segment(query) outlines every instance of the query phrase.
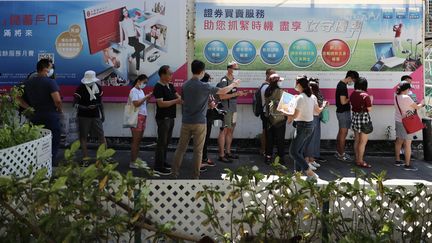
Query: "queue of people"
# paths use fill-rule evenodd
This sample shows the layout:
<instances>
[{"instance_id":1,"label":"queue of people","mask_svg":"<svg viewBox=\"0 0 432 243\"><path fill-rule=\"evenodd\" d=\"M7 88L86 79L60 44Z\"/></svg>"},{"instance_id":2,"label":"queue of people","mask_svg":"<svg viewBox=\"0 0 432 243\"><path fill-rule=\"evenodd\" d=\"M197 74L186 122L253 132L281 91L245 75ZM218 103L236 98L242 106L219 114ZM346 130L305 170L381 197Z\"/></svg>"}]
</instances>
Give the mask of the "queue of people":
<instances>
[{"instance_id":1,"label":"queue of people","mask_svg":"<svg viewBox=\"0 0 432 243\"><path fill-rule=\"evenodd\" d=\"M178 176L189 141L193 138L193 177L197 179L206 167L217 165L208 157L207 149L211 131L214 121L222 121L218 138L219 151L218 162L230 163L239 158L231 149L237 114L237 97L247 94L237 90L241 82L237 79L239 66L235 61L227 64L227 73L215 87L208 82L213 79L205 70L205 63L196 59L191 64L192 78L183 84L181 93L177 93L172 83L172 71L168 65L161 66L158 72L160 79L154 87L153 92L145 94L144 89L148 81L147 75L139 75L134 82L127 100L138 110L136 124L131 129L132 138L130 168L136 168L135 162L139 153L139 146L145 130L147 118L147 101L153 96L156 101L157 142L153 169L157 174ZM303 172L310 179L317 179L318 175L314 172L321 166L322 159L320 153L321 127L322 113L329 104L319 90L319 78L309 78L304 75L296 77L295 84L294 110L292 114L281 112L277 108L284 91L280 84L285 80L273 69L266 69L266 79L257 90L261 108L258 114L262 122L263 133L261 147L265 163L272 164L277 156L281 164L285 164L285 136L287 123L295 126L295 135L289 148L289 156L294 162L296 171ZM373 122L370 115L373 105L373 97L368 94L368 81L355 71L348 71L344 79L338 83L335 94L336 102L336 115L339 127L337 138L336 159L346 162L352 162L362 168L371 168L373 164L364 160L368 135L373 132ZM62 104L58 85L51 77L52 62L43 58L37 64L37 74L29 78L24 84L24 92L19 102L23 108L33 107L35 113L30 119L34 124L43 125L52 131L53 161L55 160L60 140L60 118L62 111ZM95 133L100 144L106 144L103 127L105 116L103 106L103 91L93 70L85 73L74 95L74 107L77 111L80 139L84 158L88 156L87 147L87 138L90 132ZM406 170L416 170L411 161L411 144L414 134L408 132L404 118L415 115L417 110L425 105L418 104L411 90L411 77L403 76L395 94L395 127L396 131L395 152L395 166L402 166ZM182 122L179 142L171 165L167 159L168 146L171 140L176 117L176 108L177 104L182 104ZM354 132L354 161L345 152L346 138L350 129ZM354 85L354 91L349 95L348 85ZM401 160L401 151L403 147L404 161Z\"/></svg>"}]
</instances>

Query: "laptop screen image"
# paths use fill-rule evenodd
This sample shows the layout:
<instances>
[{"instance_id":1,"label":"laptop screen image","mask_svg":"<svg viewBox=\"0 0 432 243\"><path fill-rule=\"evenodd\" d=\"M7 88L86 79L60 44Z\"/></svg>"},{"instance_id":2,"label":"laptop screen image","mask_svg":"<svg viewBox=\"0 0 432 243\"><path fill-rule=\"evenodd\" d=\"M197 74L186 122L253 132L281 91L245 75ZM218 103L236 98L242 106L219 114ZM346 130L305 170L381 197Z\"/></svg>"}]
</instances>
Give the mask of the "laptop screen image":
<instances>
[{"instance_id":1,"label":"laptop screen image","mask_svg":"<svg viewBox=\"0 0 432 243\"><path fill-rule=\"evenodd\" d=\"M390 42L381 42L379 43L374 43L375 54L376 56L377 61L393 57L395 56L395 54L393 50L393 44Z\"/></svg>"}]
</instances>

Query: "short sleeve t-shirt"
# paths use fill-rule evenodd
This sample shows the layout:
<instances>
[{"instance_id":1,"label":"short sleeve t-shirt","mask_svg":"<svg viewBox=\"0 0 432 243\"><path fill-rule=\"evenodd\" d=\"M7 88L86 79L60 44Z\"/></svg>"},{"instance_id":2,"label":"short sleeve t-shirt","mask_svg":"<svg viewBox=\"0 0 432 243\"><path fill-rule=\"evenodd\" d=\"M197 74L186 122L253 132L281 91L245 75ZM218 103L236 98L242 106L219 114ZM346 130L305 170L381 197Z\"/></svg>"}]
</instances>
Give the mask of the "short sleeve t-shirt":
<instances>
[{"instance_id":1,"label":"short sleeve t-shirt","mask_svg":"<svg viewBox=\"0 0 432 243\"><path fill-rule=\"evenodd\" d=\"M143 90L142 89L138 89L135 87L131 89L130 93L129 98L131 101L131 102L136 101L138 101L145 98L145 94ZM146 116L147 116L147 103L145 100L144 102L139 108L139 114Z\"/></svg>"},{"instance_id":2,"label":"short sleeve t-shirt","mask_svg":"<svg viewBox=\"0 0 432 243\"><path fill-rule=\"evenodd\" d=\"M398 122L402 122L402 118L407 116L407 113L410 112L414 113L415 111L416 110L411 107L415 103L409 95L397 95L396 98L400 107L403 116L401 116L401 112L400 112L396 102L396 100L394 104L395 110L395 120Z\"/></svg>"},{"instance_id":3,"label":"short sleeve t-shirt","mask_svg":"<svg viewBox=\"0 0 432 243\"><path fill-rule=\"evenodd\" d=\"M78 100L78 104L84 106L96 105L100 105L102 103L102 99L103 93L101 86L98 84L94 84L98 86L99 92L100 93L95 94L96 99L94 100L90 100L90 95L87 89L85 84L80 84L80 85L77 89L74 95ZM97 106L99 107L91 110L78 109L78 117L96 118L100 118L100 111L99 106Z\"/></svg>"},{"instance_id":4,"label":"short sleeve t-shirt","mask_svg":"<svg viewBox=\"0 0 432 243\"><path fill-rule=\"evenodd\" d=\"M354 112L368 112L367 108L372 106L371 98L370 97L366 92L362 91L353 91L350 97L350 101L353 113Z\"/></svg>"},{"instance_id":5,"label":"short sleeve t-shirt","mask_svg":"<svg viewBox=\"0 0 432 243\"><path fill-rule=\"evenodd\" d=\"M237 97L232 97L234 98L223 100L221 102L222 106L223 104L223 109L229 112L237 112ZM222 88L228 86L233 83L234 80L231 80L226 76L225 75L217 85L217 87ZM237 88L233 88L232 90L227 93L228 94L232 94L237 92Z\"/></svg>"},{"instance_id":6,"label":"short sleeve t-shirt","mask_svg":"<svg viewBox=\"0 0 432 243\"><path fill-rule=\"evenodd\" d=\"M161 82L157 82L155 86L153 92L154 97L158 100L158 99L162 99L164 101L169 101L177 99L177 93L173 85L171 84L162 84ZM156 114L156 119L175 118L176 116L176 105L173 105L169 107L163 108L162 108L157 105Z\"/></svg>"},{"instance_id":7,"label":"short sleeve t-shirt","mask_svg":"<svg viewBox=\"0 0 432 243\"><path fill-rule=\"evenodd\" d=\"M315 110L315 107L318 107L319 106L317 97L314 95L312 95L311 98L313 99L314 103L314 107L313 115L315 116L319 116L320 113Z\"/></svg>"},{"instance_id":8,"label":"short sleeve t-shirt","mask_svg":"<svg viewBox=\"0 0 432 243\"><path fill-rule=\"evenodd\" d=\"M294 108L300 112L300 113L296 119L293 120L297 121L300 121L309 122L313 121L314 104L315 104L313 99L312 97L308 97L305 93L301 93L301 94L296 96L295 98L296 108Z\"/></svg>"},{"instance_id":9,"label":"short sleeve t-shirt","mask_svg":"<svg viewBox=\"0 0 432 243\"><path fill-rule=\"evenodd\" d=\"M182 122L186 124L207 124L206 116L208 105L209 95L214 95L218 92L219 88L211 86L210 84L202 82L200 80L192 78L183 84L182 91L182 97L184 102L182 109Z\"/></svg>"},{"instance_id":10,"label":"short sleeve t-shirt","mask_svg":"<svg viewBox=\"0 0 432 243\"><path fill-rule=\"evenodd\" d=\"M341 104L341 102L340 97L343 96L349 97L348 92L347 84L341 81L337 85L335 98L336 100L336 108L337 106L336 112L341 113L345 112L350 111L350 104L348 103L344 105Z\"/></svg>"},{"instance_id":11,"label":"short sleeve t-shirt","mask_svg":"<svg viewBox=\"0 0 432 243\"><path fill-rule=\"evenodd\" d=\"M41 77L37 76L30 79L24 82L24 92L23 97L35 111L35 113L50 112L56 112L56 107L51 95L51 94L55 92L59 92L59 88L55 80L47 77Z\"/></svg>"}]
</instances>

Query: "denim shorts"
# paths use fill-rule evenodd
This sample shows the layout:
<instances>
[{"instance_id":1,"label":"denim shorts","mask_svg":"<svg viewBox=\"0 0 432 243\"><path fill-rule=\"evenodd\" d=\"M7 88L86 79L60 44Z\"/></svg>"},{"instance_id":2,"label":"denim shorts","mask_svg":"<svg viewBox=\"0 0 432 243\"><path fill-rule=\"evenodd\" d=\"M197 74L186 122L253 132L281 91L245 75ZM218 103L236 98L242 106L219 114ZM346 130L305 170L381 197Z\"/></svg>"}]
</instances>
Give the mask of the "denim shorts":
<instances>
[{"instance_id":1,"label":"denim shorts","mask_svg":"<svg viewBox=\"0 0 432 243\"><path fill-rule=\"evenodd\" d=\"M351 112L349 111L345 111L347 112L338 113L338 112L336 113L339 125L339 128L343 128L350 129L351 127Z\"/></svg>"}]
</instances>

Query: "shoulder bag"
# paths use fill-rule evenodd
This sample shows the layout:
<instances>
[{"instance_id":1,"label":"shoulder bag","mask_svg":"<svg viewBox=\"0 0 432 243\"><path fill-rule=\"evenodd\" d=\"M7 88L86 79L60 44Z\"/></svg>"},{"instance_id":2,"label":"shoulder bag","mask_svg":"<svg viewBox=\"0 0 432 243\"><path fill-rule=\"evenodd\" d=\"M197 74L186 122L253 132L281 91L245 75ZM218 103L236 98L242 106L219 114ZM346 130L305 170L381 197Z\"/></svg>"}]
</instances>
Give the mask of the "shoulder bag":
<instances>
[{"instance_id":1,"label":"shoulder bag","mask_svg":"<svg viewBox=\"0 0 432 243\"><path fill-rule=\"evenodd\" d=\"M395 98L397 106L402 117L402 122L407 134L412 134L417 132L423 129L424 127L424 125L421 120L417 113L404 117L404 115L402 112L398 102L398 97L396 96Z\"/></svg>"}]
</instances>

